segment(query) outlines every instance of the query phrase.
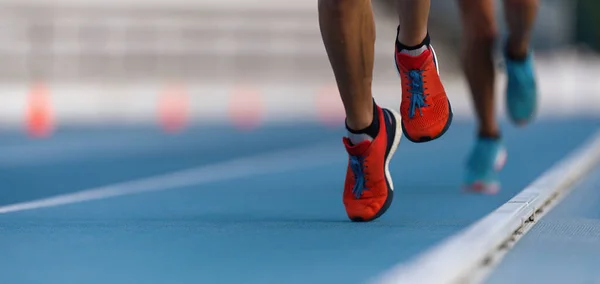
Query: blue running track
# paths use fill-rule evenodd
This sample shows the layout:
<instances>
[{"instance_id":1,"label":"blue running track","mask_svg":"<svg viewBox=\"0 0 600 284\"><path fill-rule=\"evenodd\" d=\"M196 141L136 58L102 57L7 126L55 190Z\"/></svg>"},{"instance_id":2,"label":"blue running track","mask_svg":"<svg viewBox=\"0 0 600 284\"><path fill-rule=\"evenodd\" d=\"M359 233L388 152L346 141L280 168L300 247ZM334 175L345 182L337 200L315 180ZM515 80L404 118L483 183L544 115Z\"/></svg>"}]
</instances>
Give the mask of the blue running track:
<instances>
[{"instance_id":1,"label":"blue running track","mask_svg":"<svg viewBox=\"0 0 600 284\"><path fill-rule=\"evenodd\" d=\"M579 185L575 187L573 192L528 232L506 256L504 260L490 277L488 283L492 284L509 283L545 283L549 284L576 283L600 283L599 265L600 261L600 166L593 171Z\"/></svg>"},{"instance_id":2,"label":"blue running track","mask_svg":"<svg viewBox=\"0 0 600 284\"><path fill-rule=\"evenodd\" d=\"M576 148L598 128L598 120L583 119L541 120L525 130L505 125L505 139L509 153L507 166L502 174L503 188L497 196L462 195L460 188L464 159L472 142L474 124L457 121L441 139L425 144L413 144L404 138L391 166L396 188L395 202L384 217L373 223L351 223L346 218L341 199L342 184L347 159L340 140L345 131L310 124L263 127L251 132L239 132L232 128L215 126L196 127L178 135L166 135L152 128L63 129L47 140L31 140L18 133L0 133L0 207L98 187L157 176L191 168L214 178L156 191L0 214L0 283L43 283L48 284L87 283L363 283L396 264L405 261L482 217L505 202L557 161ZM557 214L549 215L547 225L538 229L553 230L564 220L557 207ZM594 211L579 211L581 222L598 219L597 198ZM507 261L526 255L522 246ZM598 256L589 254L589 259L597 262ZM585 236L580 236L579 242L585 243Z\"/></svg>"}]
</instances>

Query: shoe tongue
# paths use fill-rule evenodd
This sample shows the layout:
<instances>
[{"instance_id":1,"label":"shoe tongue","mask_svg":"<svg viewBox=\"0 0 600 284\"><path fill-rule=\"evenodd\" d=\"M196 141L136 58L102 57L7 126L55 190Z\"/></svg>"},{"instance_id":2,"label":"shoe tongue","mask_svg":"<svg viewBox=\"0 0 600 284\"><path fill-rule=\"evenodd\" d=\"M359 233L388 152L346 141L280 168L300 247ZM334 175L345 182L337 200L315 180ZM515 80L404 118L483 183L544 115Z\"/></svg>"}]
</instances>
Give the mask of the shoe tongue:
<instances>
[{"instance_id":1,"label":"shoe tongue","mask_svg":"<svg viewBox=\"0 0 600 284\"><path fill-rule=\"evenodd\" d=\"M399 53L396 55L400 63L402 68L409 69L422 69L425 64L430 57L431 53L431 49L428 49L424 51L424 52L417 56L411 56L407 54Z\"/></svg>"},{"instance_id":2,"label":"shoe tongue","mask_svg":"<svg viewBox=\"0 0 600 284\"><path fill-rule=\"evenodd\" d=\"M344 137L344 142L346 149L348 153L349 154L353 156L359 156L364 154L369 148L372 142L370 141L364 141L358 144L354 145L351 142L348 138Z\"/></svg>"}]
</instances>

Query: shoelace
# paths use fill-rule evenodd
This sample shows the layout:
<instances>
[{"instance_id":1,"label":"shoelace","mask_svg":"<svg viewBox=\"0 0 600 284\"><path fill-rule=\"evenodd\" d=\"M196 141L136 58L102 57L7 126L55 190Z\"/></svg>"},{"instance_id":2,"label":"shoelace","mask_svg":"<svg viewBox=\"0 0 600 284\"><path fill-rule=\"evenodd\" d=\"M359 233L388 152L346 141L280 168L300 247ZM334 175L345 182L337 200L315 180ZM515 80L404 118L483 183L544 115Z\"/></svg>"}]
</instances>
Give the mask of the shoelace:
<instances>
[{"instance_id":1,"label":"shoelace","mask_svg":"<svg viewBox=\"0 0 600 284\"><path fill-rule=\"evenodd\" d=\"M409 108L409 118L413 118L417 108L419 111L421 116L423 116L422 108L430 106L425 102L427 95L424 94L423 79L422 70L412 70L407 73L410 79L410 89L408 90L411 94L410 100L411 104Z\"/></svg>"},{"instance_id":2,"label":"shoelace","mask_svg":"<svg viewBox=\"0 0 600 284\"><path fill-rule=\"evenodd\" d=\"M364 158L360 156L350 156L350 165L354 175L355 179L355 184L353 188L353 193L356 198L360 198L364 190L368 190L365 183L366 182L364 170Z\"/></svg>"}]
</instances>

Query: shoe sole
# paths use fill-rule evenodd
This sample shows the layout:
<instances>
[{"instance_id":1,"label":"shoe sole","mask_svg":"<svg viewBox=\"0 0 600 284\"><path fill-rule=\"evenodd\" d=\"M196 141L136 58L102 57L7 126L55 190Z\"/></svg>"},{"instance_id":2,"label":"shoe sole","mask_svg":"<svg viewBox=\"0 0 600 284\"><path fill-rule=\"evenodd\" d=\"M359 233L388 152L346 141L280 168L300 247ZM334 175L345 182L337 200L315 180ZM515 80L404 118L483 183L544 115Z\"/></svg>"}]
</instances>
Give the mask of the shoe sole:
<instances>
[{"instance_id":1,"label":"shoe sole","mask_svg":"<svg viewBox=\"0 0 600 284\"><path fill-rule=\"evenodd\" d=\"M500 185L497 183L492 183L476 182L472 184L464 186L463 191L463 192L471 194L477 194L494 195L498 193L500 189Z\"/></svg>"},{"instance_id":2,"label":"shoe sole","mask_svg":"<svg viewBox=\"0 0 600 284\"><path fill-rule=\"evenodd\" d=\"M497 194L500 190L500 184L496 182L490 183L486 183L482 181L475 181L474 183L463 185L463 192L467 193L484 194L492 195ZM494 165L494 171L499 172L503 169L506 163L507 157L507 151L503 148L499 153Z\"/></svg>"},{"instance_id":3,"label":"shoe sole","mask_svg":"<svg viewBox=\"0 0 600 284\"><path fill-rule=\"evenodd\" d=\"M399 145L402 135L400 116L397 112L387 109L381 109L384 113L384 120L387 119L385 111L389 113L387 114L393 118L392 122L391 127L395 128L394 135L391 140L388 134L388 146L386 150L384 167L387 187L388 188L387 195L386 199L381 209L373 217L368 219L364 219L359 217L355 217L351 218L352 221L357 222L367 222L372 221L380 217L387 211L391 204L393 200L394 187L393 182L389 168L389 164L391 160ZM390 127L387 124L386 127Z\"/></svg>"},{"instance_id":4,"label":"shoe sole","mask_svg":"<svg viewBox=\"0 0 600 284\"><path fill-rule=\"evenodd\" d=\"M401 126L405 137L410 141L414 143L420 143L429 142L437 139L445 134L449 128L452 122L453 114L450 101L448 99L449 111L449 117L441 132L436 136L432 137L426 136L422 136L418 139L414 139L407 135L407 132L402 121ZM440 73L439 68L439 64L437 58L434 48L430 44L430 48L433 56L435 67L436 65L436 71L439 76ZM394 55L394 60L397 73L399 77L401 77L400 70L398 66L395 54Z\"/></svg>"},{"instance_id":5,"label":"shoe sole","mask_svg":"<svg viewBox=\"0 0 600 284\"><path fill-rule=\"evenodd\" d=\"M525 118L518 118L512 115L512 111L510 111L511 107L511 105L508 101L508 97L510 96L508 92L508 88L506 88L505 93L505 107L508 119L516 126L519 127L524 127L532 123L533 120L537 117L539 104L537 102L538 95L536 91L535 97L536 103L534 103L533 109L529 116Z\"/></svg>"},{"instance_id":6,"label":"shoe sole","mask_svg":"<svg viewBox=\"0 0 600 284\"><path fill-rule=\"evenodd\" d=\"M524 127L532 123L535 118L537 115L538 110L538 106L537 102L534 106L534 109L530 116L526 118L517 118L511 114L510 108L510 104L507 102L508 98L508 94L505 95L506 99L506 104L505 102L507 115L508 116L510 120L513 124L514 125L518 127Z\"/></svg>"},{"instance_id":7,"label":"shoe sole","mask_svg":"<svg viewBox=\"0 0 600 284\"><path fill-rule=\"evenodd\" d=\"M433 137L427 136L420 136L418 140L414 139L407 135L406 134L406 130L403 123L401 123L402 125L402 129L405 134L404 135L408 140L414 143L420 143L429 142L435 140L439 138L445 134L449 128L452 122L453 118L453 113L450 104L449 100L448 99L449 109L449 116L447 121L444 127L441 132L437 135Z\"/></svg>"}]
</instances>

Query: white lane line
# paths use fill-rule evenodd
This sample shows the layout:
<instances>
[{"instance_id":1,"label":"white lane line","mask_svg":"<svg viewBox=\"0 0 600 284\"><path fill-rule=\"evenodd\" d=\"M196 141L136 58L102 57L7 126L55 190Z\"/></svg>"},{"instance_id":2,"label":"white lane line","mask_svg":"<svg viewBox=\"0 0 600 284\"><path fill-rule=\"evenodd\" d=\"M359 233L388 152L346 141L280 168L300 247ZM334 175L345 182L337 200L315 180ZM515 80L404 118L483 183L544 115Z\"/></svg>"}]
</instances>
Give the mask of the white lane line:
<instances>
[{"instance_id":1,"label":"white lane line","mask_svg":"<svg viewBox=\"0 0 600 284\"><path fill-rule=\"evenodd\" d=\"M164 136L142 133L118 133L108 138L99 134L91 134L80 137L69 135L61 136L45 141L21 141L21 144L6 145L0 146L0 169L5 168L14 169L15 167L48 165L63 162L84 160L90 158L99 157L131 156L160 151L164 149L177 149L195 147L199 149L214 142L213 139L223 138L221 134L211 139L185 139L174 140Z\"/></svg>"},{"instance_id":2,"label":"white lane line","mask_svg":"<svg viewBox=\"0 0 600 284\"><path fill-rule=\"evenodd\" d=\"M589 142L551 168L526 188L506 203L482 219L415 258L407 263L399 264L376 279L376 283L438 284L453 283L481 283L494 266L515 243L542 217L583 178L600 162L600 130Z\"/></svg>"},{"instance_id":3,"label":"white lane line","mask_svg":"<svg viewBox=\"0 0 600 284\"><path fill-rule=\"evenodd\" d=\"M76 192L30 201L8 205L0 206L0 214L44 208L127 195L174 189L194 185L200 185L219 181L223 181L262 174L269 174L314 167L338 161L343 157L343 151L337 151L340 149L324 144L319 144L308 147L298 148L236 159L220 163L203 166L152 177L88 189Z\"/></svg>"}]
</instances>

